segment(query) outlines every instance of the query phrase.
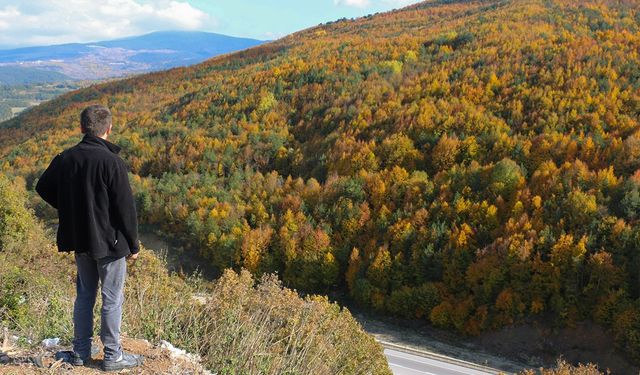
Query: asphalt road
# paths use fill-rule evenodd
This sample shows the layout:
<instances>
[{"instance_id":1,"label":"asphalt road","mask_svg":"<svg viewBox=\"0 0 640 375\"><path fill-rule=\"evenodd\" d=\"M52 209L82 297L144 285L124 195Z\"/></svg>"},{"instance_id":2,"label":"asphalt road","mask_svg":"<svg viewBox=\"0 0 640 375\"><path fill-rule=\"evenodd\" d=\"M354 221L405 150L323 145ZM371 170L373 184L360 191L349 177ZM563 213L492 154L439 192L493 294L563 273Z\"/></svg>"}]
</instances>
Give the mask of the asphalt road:
<instances>
[{"instance_id":1,"label":"asphalt road","mask_svg":"<svg viewBox=\"0 0 640 375\"><path fill-rule=\"evenodd\" d=\"M464 362L437 356L432 357L420 356L389 348L385 348L384 352L388 360L390 368L395 375L493 375L497 373L496 371L485 370L472 364L468 364Z\"/></svg>"}]
</instances>

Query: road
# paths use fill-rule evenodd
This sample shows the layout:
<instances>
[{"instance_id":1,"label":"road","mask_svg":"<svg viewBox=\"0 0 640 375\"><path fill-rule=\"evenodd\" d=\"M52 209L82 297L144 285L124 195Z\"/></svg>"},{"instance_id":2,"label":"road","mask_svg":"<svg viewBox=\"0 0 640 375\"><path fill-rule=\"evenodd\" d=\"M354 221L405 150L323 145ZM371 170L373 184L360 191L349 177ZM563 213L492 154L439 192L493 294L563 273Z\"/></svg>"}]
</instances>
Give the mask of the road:
<instances>
[{"instance_id":1,"label":"road","mask_svg":"<svg viewBox=\"0 0 640 375\"><path fill-rule=\"evenodd\" d=\"M446 357L433 354L424 354L418 355L399 350L386 347L384 351L389 363L390 368L394 375L494 375L500 373L499 371Z\"/></svg>"}]
</instances>

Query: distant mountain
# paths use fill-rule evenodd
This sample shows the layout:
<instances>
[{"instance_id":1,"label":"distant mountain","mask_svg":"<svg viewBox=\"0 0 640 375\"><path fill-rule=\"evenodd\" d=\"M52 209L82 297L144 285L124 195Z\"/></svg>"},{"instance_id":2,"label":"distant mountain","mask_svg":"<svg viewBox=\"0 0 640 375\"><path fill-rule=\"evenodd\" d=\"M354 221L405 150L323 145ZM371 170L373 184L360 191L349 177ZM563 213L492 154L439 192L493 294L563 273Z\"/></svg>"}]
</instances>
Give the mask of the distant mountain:
<instances>
[{"instance_id":1,"label":"distant mountain","mask_svg":"<svg viewBox=\"0 0 640 375\"><path fill-rule=\"evenodd\" d=\"M21 85L39 83L49 83L69 80L71 78L59 72L28 67L16 66L0 66L0 83L7 85Z\"/></svg>"},{"instance_id":2,"label":"distant mountain","mask_svg":"<svg viewBox=\"0 0 640 375\"><path fill-rule=\"evenodd\" d=\"M258 40L233 37L214 33L177 31L162 31L139 36L92 43L79 43L0 50L0 66L16 66L60 73L75 79L101 79L126 75L167 69L173 67L191 65L218 55L245 49L264 43ZM10 84L0 76L0 83Z\"/></svg>"}]
</instances>

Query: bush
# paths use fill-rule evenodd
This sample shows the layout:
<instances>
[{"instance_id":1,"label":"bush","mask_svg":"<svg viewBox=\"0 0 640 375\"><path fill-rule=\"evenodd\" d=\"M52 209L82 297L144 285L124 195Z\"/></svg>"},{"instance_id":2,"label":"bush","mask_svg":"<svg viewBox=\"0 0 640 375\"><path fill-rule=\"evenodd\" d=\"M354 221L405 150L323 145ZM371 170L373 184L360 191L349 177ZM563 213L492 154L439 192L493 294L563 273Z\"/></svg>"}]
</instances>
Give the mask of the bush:
<instances>
[{"instance_id":1,"label":"bush","mask_svg":"<svg viewBox=\"0 0 640 375\"><path fill-rule=\"evenodd\" d=\"M616 317L613 327L616 343L636 361L640 361L640 309L636 306L630 306Z\"/></svg>"},{"instance_id":2,"label":"bush","mask_svg":"<svg viewBox=\"0 0 640 375\"><path fill-rule=\"evenodd\" d=\"M313 296L302 299L294 292L283 287L274 275L266 275L256 284L248 270L237 273L228 270L216 283L209 302L203 310L208 322L204 327L205 346L201 349L209 366L221 373L315 374L362 373L389 373L385 358L381 355L382 349L373 338L364 333L348 311L341 309L336 303L329 303L326 297Z\"/></svg>"},{"instance_id":3,"label":"bush","mask_svg":"<svg viewBox=\"0 0 640 375\"><path fill-rule=\"evenodd\" d=\"M590 364L586 365L580 364L576 367L572 366L569 364L562 360L558 360L556 368L550 369L540 369L539 371L531 370L533 369L526 370L520 373L522 375L587 375L599 375L604 374L598 370L597 366Z\"/></svg>"},{"instance_id":4,"label":"bush","mask_svg":"<svg viewBox=\"0 0 640 375\"><path fill-rule=\"evenodd\" d=\"M510 159L504 158L494 166L491 175L491 190L495 192L497 195L501 195L505 197L510 197L513 192L518 188L522 181L522 172L517 163Z\"/></svg>"},{"instance_id":5,"label":"bush","mask_svg":"<svg viewBox=\"0 0 640 375\"><path fill-rule=\"evenodd\" d=\"M429 317L433 308L441 302L439 292L435 284L431 283L427 283L417 287L411 287L405 286L391 292L390 296L386 302L386 310L393 315L409 318L416 318Z\"/></svg>"},{"instance_id":6,"label":"bush","mask_svg":"<svg viewBox=\"0 0 640 375\"><path fill-rule=\"evenodd\" d=\"M0 174L0 251L6 251L17 246L22 244L27 240L27 236L30 232L30 228L33 228L35 220L32 214L26 207L26 201L24 191L19 182L10 180L8 177Z\"/></svg>"}]
</instances>

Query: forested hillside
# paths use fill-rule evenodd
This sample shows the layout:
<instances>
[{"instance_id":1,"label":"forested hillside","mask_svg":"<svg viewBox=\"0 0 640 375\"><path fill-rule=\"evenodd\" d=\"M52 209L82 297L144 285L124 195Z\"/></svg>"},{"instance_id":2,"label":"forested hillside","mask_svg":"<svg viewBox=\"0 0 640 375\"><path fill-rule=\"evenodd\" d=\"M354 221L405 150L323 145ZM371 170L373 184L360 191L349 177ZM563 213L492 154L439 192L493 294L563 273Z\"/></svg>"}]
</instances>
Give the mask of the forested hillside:
<instances>
[{"instance_id":1,"label":"forested hillside","mask_svg":"<svg viewBox=\"0 0 640 375\"><path fill-rule=\"evenodd\" d=\"M343 289L360 305L391 314L428 320L435 325L473 334L532 318L567 326L587 318L611 328L622 349L640 361L640 55L640 2L628 0L568 1L553 0L447 1L427 1L399 11L319 26L254 49L210 60L203 64L92 87L63 96L0 125L1 171L26 176L30 187L54 154L78 141L78 112L89 103L103 103L114 109L116 128L113 140L124 147L123 156L130 165L141 221L158 225L200 250L217 270L243 267L256 273L277 271L286 285L315 293Z\"/></svg>"}]
</instances>

